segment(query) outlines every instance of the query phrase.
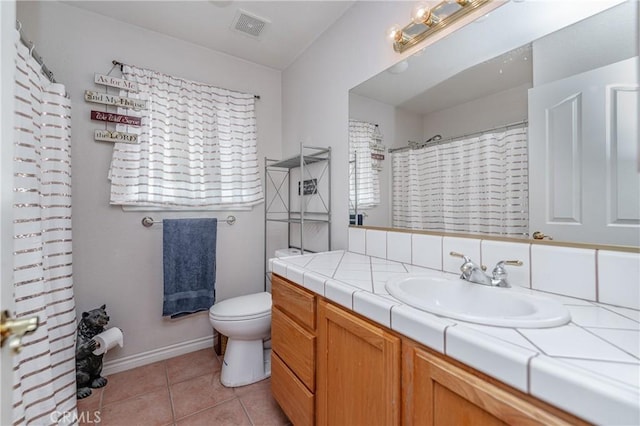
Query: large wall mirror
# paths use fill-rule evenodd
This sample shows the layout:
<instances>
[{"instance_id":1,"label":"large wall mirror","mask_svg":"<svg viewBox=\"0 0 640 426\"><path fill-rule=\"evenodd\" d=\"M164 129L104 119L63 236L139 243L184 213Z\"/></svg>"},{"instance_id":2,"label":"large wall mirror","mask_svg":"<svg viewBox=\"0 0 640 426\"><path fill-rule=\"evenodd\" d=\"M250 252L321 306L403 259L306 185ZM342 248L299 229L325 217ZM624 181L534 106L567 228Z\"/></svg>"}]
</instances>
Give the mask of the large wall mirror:
<instances>
[{"instance_id":1,"label":"large wall mirror","mask_svg":"<svg viewBox=\"0 0 640 426\"><path fill-rule=\"evenodd\" d=\"M640 247L639 72L639 5L637 1L553 1L511 1L350 90L350 201L352 221L368 226L493 235L518 238L532 238L534 234L559 241ZM380 143L388 148L380 158ZM367 151L367 137L373 141Z\"/></svg>"}]
</instances>

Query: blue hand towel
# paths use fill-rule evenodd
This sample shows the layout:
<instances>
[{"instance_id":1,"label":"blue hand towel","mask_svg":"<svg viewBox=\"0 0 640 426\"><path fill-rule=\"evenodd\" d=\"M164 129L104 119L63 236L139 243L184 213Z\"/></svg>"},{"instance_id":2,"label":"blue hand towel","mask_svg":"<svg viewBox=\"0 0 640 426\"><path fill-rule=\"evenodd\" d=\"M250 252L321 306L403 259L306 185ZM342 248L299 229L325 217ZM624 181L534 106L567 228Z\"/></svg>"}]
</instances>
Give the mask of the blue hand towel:
<instances>
[{"instance_id":1,"label":"blue hand towel","mask_svg":"<svg viewBox=\"0 0 640 426\"><path fill-rule=\"evenodd\" d=\"M163 255L164 289L163 316L169 316L173 318L209 309L213 305L215 298L216 256L217 219L213 218L204 219L179 219L163 220Z\"/></svg>"}]
</instances>

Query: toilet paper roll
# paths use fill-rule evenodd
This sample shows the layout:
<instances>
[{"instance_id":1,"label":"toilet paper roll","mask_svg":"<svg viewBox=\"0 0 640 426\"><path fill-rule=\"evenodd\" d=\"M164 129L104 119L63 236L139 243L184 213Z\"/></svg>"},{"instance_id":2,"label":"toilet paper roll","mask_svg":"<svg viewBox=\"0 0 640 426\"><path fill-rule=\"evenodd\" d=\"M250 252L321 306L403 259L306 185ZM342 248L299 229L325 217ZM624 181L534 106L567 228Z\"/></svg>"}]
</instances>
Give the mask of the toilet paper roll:
<instances>
[{"instance_id":1,"label":"toilet paper roll","mask_svg":"<svg viewBox=\"0 0 640 426\"><path fill-rule=\"evenodd\" d=\"M116 327L112 327L97 335L92 338L97 342L97 346L93 353L93 354L98 355L105 354L107 350L111 349L117 345L121 347L123 346L123 334L121 330Z\"/></svg>"}]
</instances>

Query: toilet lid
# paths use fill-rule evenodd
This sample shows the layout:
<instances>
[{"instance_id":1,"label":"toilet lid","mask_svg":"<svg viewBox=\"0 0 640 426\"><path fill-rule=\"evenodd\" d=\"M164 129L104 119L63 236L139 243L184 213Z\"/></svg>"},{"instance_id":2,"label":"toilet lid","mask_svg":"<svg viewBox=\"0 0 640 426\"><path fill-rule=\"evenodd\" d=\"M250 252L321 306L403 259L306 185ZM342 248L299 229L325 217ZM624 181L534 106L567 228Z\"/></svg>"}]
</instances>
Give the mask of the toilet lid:
<instances>
[{"instance_id":1,"label":"toilet lid","mask_svg":"<svg viewBox=\"0 0 640 426\"><path fill-rule=\"evenodd\" d=\"M262 292L231 298L214 304L210 309L210 315L214 317L221 318L238 319L243 318L260 316L270 314L271 310L271 294L267 292Z\"/></svg>"}]
</instances>

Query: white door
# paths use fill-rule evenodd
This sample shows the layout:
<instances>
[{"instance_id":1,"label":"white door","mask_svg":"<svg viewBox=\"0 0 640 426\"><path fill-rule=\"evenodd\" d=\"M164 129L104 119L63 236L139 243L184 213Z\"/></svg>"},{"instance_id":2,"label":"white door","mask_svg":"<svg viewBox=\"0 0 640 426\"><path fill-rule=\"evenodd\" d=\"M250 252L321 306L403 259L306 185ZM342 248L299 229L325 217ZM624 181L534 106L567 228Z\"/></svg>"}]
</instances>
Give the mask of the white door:
<instances>
[{"instance_id":1,"label":"white door","mask_svg":"<svg viewBox=\"0 0 640 426\"><path fill-rule=\"evenodd\" d=\"M638 56L636 57L530 89L529 94L529 161L530 233L537 231L552 236L555 240L636 246L640 245L640 211L639 112Z\"/></svg>"},{"instance_id":2,"label":"white door","mask_svg":"<svg viewBox=\"0 0 640 426\"><path fill-rule=\"evenodd\" d=\"M15 70L14 55L15 50L13 33L15 26L15 1L1 0L0 5L0 41L2 54L0 60L0 261L0 309L13 311L12 278L13 257L12 252L12 216L11 211L13 171L13 89L14 79L13 74ZM12 424L12 361L8 345L4 345L0 353L0 425Z\"/></svg>"}]
</instances>

